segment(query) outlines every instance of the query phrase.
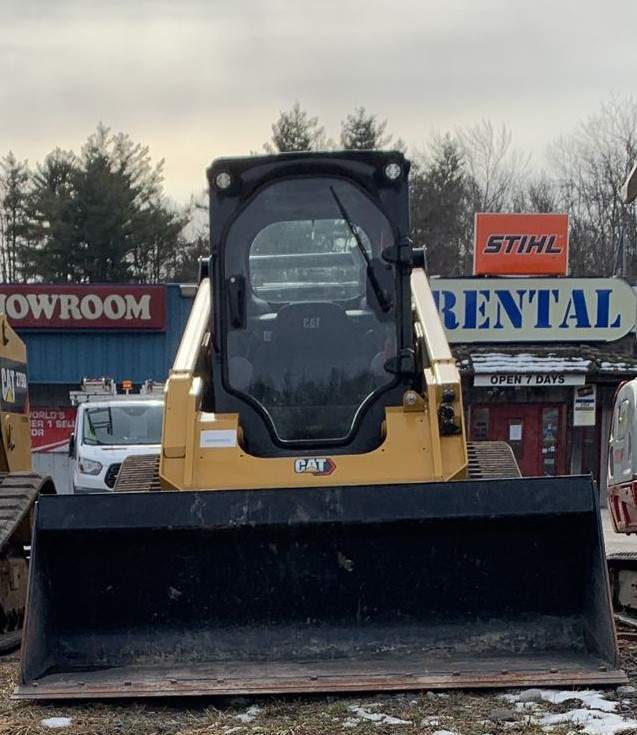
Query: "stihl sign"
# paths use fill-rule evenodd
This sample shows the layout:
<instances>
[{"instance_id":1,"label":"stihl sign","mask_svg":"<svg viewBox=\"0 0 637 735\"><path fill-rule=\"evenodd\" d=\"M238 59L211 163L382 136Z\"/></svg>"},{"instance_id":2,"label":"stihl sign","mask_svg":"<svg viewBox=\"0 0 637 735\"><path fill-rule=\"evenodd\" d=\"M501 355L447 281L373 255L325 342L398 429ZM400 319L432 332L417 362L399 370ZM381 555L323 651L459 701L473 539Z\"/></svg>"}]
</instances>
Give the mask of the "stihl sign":
<instances>
[{"instance_id":1,"label":"stihl sign","mask_svg":"<svg viewBox=\"0 0 637 735\"><path fill-rule=\"evenodd\" d=\"M519 214L477 213L475 223L474 264L474 275L566 275L568 263L568 214Z\"/></svg>"},{"instance_id":2,"label":"stihl sign","mask_svg":"<svg viewBox=\"0 0 637 735\"><path fill-rule=\"evenodd\" d=\"M165 327L165 290L163 286L128 286L120 285L86 286L42 285L0 285L0 311L6 314L11 324L17 329L26 328L76 330L80 329L161 330Z\"/></svg>"}]
</instances>

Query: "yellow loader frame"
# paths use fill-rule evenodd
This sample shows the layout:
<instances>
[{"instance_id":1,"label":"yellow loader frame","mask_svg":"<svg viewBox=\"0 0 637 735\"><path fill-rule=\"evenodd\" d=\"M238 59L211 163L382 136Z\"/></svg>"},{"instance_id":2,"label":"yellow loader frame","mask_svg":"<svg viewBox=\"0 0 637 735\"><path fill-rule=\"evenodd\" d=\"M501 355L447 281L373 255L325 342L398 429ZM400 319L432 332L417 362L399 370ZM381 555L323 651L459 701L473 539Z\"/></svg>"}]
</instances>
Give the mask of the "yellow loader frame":
<instances>
[{"instance_id":1,"label":"yellow loader frame","mask_svg":"<svg viewBox=\"0 0 637 735\"><path fill-rule=\"evenodd\" d=\"M429 283L424 270L416 268L410 277L417 346L424 369L425 394L411 390L404 392L402 405L386 409L382 443L373 451L360 454L338 455L333 458L333 471L329 474L298 473L295 468L295 457L262 458L251 455L242 447L242 432L239 415L209 413L201 410L204 381L198 370L209 336L211 304L211 287L209 279L202 280L166 386L162 449L160 460L160 478L163 488L180 490L209 489L215 490L287 487L310 487L443 481L465 478L467 468L467 447L463 413L460 377L439 318ZM453 410L462 430L456 435L440 436L438 410L444 392L454 391Z\"/></svg>"}]
</instances>

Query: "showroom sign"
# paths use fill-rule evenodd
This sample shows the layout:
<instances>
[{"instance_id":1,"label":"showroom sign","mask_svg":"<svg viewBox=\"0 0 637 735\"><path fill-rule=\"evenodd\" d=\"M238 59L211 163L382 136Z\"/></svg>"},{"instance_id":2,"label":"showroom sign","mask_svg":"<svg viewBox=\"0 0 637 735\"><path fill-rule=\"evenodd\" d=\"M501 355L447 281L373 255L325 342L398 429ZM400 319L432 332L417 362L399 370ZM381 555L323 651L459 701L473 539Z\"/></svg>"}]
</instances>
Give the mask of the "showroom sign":
<instances>
[{"instance_id":1,"label":"showroom sign","mask_svg":"<svg viewBox=\"0 0 637 735\"><path fill-rule=\"evenodd\" d=\"M629 284L618 278L469 278L465 279L432 279L431 284L435 301L449 341L453 343L508 342L614 341L629 333L635 324L637 305L635 293Z\"/></svg>"},{"instance_id":2,"label":"showroom sign","mask_svg":"<svg viewBox=\"0 0 637 735\"><path fill-rule=\"evenodd\" d=\"M26 328L76 330L80 329L161 330L165 328L165 290L164 286L110 285L54 285L35 284L31 285L0 285L0 312L5 313L10 323L17 329Z\"/></svg>"},{"instance_id":3,"label":"showroom sign","mask_svg":"<svg viewBox=\"0 0 637 735\"><path fill-rule=\"evenodd\" d=\"M475 217L474 261L474 275L530 275L534 276L549 275L566 276L568 265L568 214L506 213L477 213Z\"/></svg>"}]
</instances>

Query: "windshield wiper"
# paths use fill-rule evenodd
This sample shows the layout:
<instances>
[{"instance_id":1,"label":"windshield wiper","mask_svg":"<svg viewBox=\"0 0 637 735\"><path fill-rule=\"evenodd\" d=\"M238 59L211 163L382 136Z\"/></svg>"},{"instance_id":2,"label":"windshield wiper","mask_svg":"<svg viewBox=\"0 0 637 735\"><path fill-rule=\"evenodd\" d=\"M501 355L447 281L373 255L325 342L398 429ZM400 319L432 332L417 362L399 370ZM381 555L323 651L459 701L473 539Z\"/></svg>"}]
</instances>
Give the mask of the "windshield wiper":
<instances>
[{"instance_id":1,"label":"windshield wiper","mask_svg":"<svg viewBox=\"0 0 637 735\"><path fill-rule=\"evenodd\" d=\"M109 446L110 444L109 442L105 442L93 437L86 437L85 435L84 439L84 443L85 443L92 446Z\"/></svg>"},{"instance_id":2,"label":"windshield wiper","mask_svg":"<svg viewBox=\"0 0 637 735\"><path fill-rule=\"evenodd\" d=\"M392 306L391 301L382 287L379 282L371 259L364 245L357 229L352 222L350 217L345 207L336 193L332 185L329 188L343 218L356 242L358 248L366 264L366 275L371 285L377 300L383 312L388 312Z\"/></svg>"}]
</instances>

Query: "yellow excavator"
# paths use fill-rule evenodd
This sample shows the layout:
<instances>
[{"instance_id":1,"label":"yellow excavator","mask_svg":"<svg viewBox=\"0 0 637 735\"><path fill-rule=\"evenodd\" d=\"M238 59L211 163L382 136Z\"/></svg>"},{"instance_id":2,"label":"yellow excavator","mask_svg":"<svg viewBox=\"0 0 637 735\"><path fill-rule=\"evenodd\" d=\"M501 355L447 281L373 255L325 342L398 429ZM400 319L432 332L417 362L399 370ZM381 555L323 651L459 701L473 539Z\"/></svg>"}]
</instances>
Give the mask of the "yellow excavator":
<instances>
[{"instance_id":1,"label":"yellow excavator","mask_svg":"<svg viewBox=\"0 0 637 735\"><path fill-rule=\"evenodd\" d=\"M32 472L31 455L31 438L27 381L26 347L10 326L5 315L0 313L0 655L19 646L24 621L28 574L28 549L30 545L34 505L39 493L54 493L55 489L51 480Z\"/></svg>"},{"instance_id":2,"label":"yellow excavator","mask_svg":"<svg viewBox=\"0 0 637 735\"><path fill-rule=\"evenodd\" d=\"M439 319L424 268L424 254L409 241L408 162L400 152L357 151L218 159L209 167L211 251L166 387L161 456L129 459L122 466L115 493L40 498L38 502L19 698L48 699L209 695L543 685L604 684L626 681L618 662L596 491L589 477L520 478L510 449L504 444L467 445L460 378Z\"/></svg>"}]
</instances>

